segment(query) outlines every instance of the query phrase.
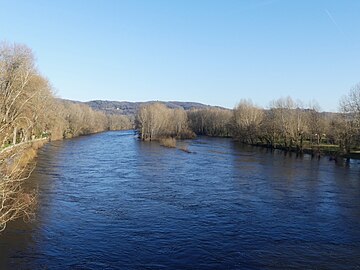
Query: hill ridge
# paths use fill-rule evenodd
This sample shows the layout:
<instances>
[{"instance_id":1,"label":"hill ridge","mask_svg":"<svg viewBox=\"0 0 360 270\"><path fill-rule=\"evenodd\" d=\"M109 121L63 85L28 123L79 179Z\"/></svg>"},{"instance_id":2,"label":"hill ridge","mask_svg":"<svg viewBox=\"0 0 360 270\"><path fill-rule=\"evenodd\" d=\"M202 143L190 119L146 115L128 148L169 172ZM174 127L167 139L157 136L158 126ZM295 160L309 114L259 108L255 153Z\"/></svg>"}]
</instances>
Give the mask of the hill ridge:
<instances>
[{"instance_id":1,"label":"hill ridge","mask_svg":"<svg viewBox=\"0 0 360 270\"><path fill-rule=\"evenodd\" d=\"M229 110L220 106L216 106L208 105L202 103L196 102L170 101L161 101L155 100L139 102L121 101L99 100L92 100L85 102L80 102L89 106L93 109L98 111L102 111L108 114L113 114L126 115L131 116L136 114L141 105L146 104L150 104L158 102L163 104L172 109L182 108L185 110L198 109L211 108L215 108Z\"/></svg>"}]
</instances>

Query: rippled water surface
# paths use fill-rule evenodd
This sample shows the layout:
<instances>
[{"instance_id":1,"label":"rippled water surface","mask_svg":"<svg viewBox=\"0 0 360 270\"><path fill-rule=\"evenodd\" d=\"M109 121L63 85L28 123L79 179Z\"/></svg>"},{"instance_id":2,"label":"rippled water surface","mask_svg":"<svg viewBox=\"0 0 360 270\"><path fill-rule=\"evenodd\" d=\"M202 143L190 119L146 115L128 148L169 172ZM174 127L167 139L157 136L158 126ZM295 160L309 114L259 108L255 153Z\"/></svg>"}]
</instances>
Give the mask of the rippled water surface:
<instances>
[{"instance_id":1,"label":"rippled water surface","mask_svg":"<svg viewBox=\"0 0 360 270\"><path fill-rule=\"evenodd\" d=\"M40 196L36 223L13 222L0 237L0 269L305 269L360 269L360 165L356 162L334 164L327 159L313 160L307 156L300 158L279 152L270 152L264 149L245 147L235 143L229 139L201 138L185 142L192 153L162 147L155 143L145 143L138 141L132 131L122 132L110 132L59 142L50 143L40 150L37 167L27 184L38 187Z\"/></svg>"}]
</instances>

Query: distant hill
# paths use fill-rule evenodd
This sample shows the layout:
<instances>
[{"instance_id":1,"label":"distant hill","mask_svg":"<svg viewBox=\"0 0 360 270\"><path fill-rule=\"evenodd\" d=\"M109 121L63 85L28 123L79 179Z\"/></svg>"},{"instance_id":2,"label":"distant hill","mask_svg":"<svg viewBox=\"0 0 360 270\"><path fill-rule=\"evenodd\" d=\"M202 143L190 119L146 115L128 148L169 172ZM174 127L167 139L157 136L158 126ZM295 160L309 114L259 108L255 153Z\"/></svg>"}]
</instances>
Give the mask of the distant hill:
<instances>
[{"instance_id":1,"label":"distant hill","mask_svg":"<svg viewBox=\"0 0 360 270\"><path fill-rule=\"evenodd\" d=\"M96 100L85 102L63 99L59 99L67 102L80 103L85 104L89 106L94 110L101 111L107 114L128 115L126 116L134 117L141 105L146 104L150 104L158 102L164 104L169 108L175 109L176 108L182 108L185 110L197 109L212 108L216 108L220 109L229 110L230 109L219 106L213 106L200 103L196 102L190 102L168 101L156 101L138 102L116 101L100 100ZM321 115L327 117L331 117L335 115L339 115L339 113L331 112L327 112L323 111L325 112L320 112ZM266 111L269 109L263 109ZM307 109L303 109L306 111Z\"/></svg>"},{"instance_id":2,"label":"distant hill","mask_svg":"<svg viewBox=\"0 0 360 270\"><path fill-rule=\"evenodd\" d=\"M173 109L178 108L182 108L185 110L197 109L212 108L217 108L226 109L221 107L215 106L206 105L201 103L192 102L188 102L168 101L169 102L159 101L137 102L117 101L95 100L94 101L82 102L89 106L93 109L98 111L102 111L108 114L118 114L123 115L134 116L137 112L141 105L145 104L149 104L157 102L163 103L168 107Z\"/></svg>"}]
</instances>

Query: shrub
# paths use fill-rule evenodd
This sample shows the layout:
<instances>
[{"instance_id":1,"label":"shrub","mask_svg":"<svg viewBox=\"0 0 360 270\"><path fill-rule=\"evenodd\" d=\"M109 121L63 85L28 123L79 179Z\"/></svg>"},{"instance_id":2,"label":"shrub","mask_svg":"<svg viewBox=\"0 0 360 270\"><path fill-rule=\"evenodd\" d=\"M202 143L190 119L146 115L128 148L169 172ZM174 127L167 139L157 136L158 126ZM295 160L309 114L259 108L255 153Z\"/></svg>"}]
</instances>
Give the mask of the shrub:
<instances>
[{"instance_id":1,"label":"shrub","mask_svg":"<svg viewBox=\"0 0 360 270\"><path fill-rule=\"evenodd\" d=\"M160 139L160 145L171 148L176 148L176 139L174 138L170 138L170 137L168 138L164 138Z\"/></svg>"}]
</instances>

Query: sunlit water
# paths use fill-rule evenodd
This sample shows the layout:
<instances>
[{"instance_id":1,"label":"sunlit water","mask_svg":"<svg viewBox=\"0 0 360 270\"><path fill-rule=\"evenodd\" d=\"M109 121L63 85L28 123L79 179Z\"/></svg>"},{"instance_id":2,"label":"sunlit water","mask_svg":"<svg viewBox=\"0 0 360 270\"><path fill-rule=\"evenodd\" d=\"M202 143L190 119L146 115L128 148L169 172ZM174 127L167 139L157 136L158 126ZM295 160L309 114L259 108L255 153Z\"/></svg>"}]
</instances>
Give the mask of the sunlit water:
<instances>
[{"instance_id":1,"label":"sunlit water","mask_svg":"<svg viewBox=\"0 0 360 270\"><path fill-rule=\"evenodd\" d=\"M157 144L138 141L132 131L122 132L110 132L59 142L50 143L40 150L37 167L28 183L38 188L40 197L36 223L24 223L20 221L11 223L6 231L0 235L0 269L342 269L360 269L360 165L356 162L336 164L325 158L319 160L306 156L286 155L282 152L270 152L266 149L245 147L235 143L229 139L201 138L185 142L192 153L162 147Z\"/></svg>"}]
</instances>

